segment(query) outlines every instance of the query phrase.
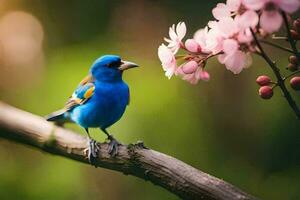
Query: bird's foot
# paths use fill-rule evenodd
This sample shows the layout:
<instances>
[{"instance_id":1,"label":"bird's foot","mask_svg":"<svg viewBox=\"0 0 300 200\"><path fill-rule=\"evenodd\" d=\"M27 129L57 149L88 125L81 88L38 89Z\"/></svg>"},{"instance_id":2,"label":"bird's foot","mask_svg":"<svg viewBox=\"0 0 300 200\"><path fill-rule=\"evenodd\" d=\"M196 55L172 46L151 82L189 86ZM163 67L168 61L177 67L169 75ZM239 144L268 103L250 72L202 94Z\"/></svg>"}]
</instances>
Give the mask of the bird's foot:
<instances>
[{"instance_id":1,"label":"bird's foot","mask_svg":"<svg viewBox=\"0 0 300 200\"><path fill-rule=\"evenodd\" d=\"M91 165L95 166L96 167L97 167L96 163L96 159L97 160L100 149L100 148L97 142L94 140L90 138L89 138L88 142L88 146L86 150L85 148L85 152L87 155L87 157Z\"/></svg>"},{"instance_id":2,"label":"bird's foot","mask_svg":"<svg viewBox=\"0 0 300 200\"><path fill-rule=\"evenodd\" d=\"M107 139L109 140L109 144L108 142L109 146L108 153L113 157L115 157L117 155L118 151L118 147L121 143L118 142L112 135L108 135L108 138Z\"/></svg>"}]
</instances>

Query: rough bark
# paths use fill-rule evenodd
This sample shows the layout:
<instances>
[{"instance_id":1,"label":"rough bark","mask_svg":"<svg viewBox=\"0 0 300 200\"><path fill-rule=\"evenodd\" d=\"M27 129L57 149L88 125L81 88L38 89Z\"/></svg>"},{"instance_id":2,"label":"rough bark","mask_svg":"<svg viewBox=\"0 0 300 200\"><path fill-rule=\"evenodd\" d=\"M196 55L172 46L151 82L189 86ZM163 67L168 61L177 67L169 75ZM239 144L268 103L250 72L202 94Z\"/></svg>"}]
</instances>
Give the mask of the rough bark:
<instances>
[{"instance_id":1,"label":"rough bark","mask_svg":"<svg viewBox=\"0 0 300 200\"><path fill-rule=\"evenodd\" d=\"M222 180L194 168L183 162L172 157L150 149L144 148L142 143L127 145L120 145L117 157L111 157L108 153L108 145L105 143L100 143L101 150L97 162L97 166L121 172L127 174L142 178L162 187L177 195L183 199L236 200L254 200L255 198L247 194L236 187ZM44 120L43 118L10 106L0 102L0 137L35 147L44 151L89 164L84 151L87 147L87 138L66 129L57 126Z\"/></svg>"}]
</instances>

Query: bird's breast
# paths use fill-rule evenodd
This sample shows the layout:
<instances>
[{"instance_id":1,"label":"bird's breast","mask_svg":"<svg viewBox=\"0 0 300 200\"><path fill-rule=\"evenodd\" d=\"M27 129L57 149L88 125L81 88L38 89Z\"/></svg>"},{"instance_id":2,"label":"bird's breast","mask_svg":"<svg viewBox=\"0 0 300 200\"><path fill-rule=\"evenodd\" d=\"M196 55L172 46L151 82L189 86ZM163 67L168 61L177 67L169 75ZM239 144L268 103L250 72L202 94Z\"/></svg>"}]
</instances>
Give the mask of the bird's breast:
<instances>
[{"instance_id":1,"label":"bird's breast","mask_svg":"<svg viewBox=\"0 0 300 200\"><path fill-rule=\"evenodd\" d=\"M83 105L77 107L71 112L75 122L86 128L89 127L96 127L107 128L113 124L121 118L125 110L128 103L129 95L129 90L127 85L123 81L122 83L106 84L95 84L95 88L94 95Z\"/></svg>"}]
</instances>

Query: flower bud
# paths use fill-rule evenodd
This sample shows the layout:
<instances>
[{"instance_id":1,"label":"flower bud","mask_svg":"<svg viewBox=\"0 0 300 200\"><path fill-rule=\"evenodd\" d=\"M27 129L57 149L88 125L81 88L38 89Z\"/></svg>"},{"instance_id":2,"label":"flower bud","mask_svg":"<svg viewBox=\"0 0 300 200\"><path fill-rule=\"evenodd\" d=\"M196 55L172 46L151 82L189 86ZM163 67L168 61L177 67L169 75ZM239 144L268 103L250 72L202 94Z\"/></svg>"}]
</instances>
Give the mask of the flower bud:
<instances>
[{"instance_id":1,"label":"flower bud","mask_svg":"<svg viewBox=\"0 0 300 200\"><path fill-rule=\"evenodd\" d=\"M259 76L256 80L256 83L261 86L269 85L271 83L271 79L267 76L265 75L261 75L263 76Z\"/></svg>"},{"instance_id":2,"label":"flower bud","mask_svg":"<svg viewBox=\"0 0 300 200\"><path fill-rule=\"evenodd\" d=\"M198 64L196 61L192 60L192 61L187 62L184 64L183 64L181 68L182 68L183 73L187 74L191 74L195 72L197 70Z\"/></svg>"},{"instance_id":3,"label":"flower bud","mask_svg":"<svg viewBox=\"0 0 300 200\"><path fill-rule=\"evenodd\" d=\"M199 52L201 51L201 47L200 46L196 41L197 40L192 39L188 39L187 41L186 39L185 45L186 49L191 52L196 53L194 52Z\"/></svg>"},{"instance_id":4,"label":"flower bud","mask_svg":"<svg viewBox=\"0 0 300 200\"><path fill-rule=\"evenodd\" d=\"M288 70L292 71L296 71L297 69L297 65L290 63L289 63L287 67Z\"/></svg>"},{"instance_id":5,"label":"flower bud","mask_svg":"<svg viewBox=\"0 0 300 200\"><path fill-rule=\"evenodd\" d=\"M200 73L200 75L199 75L201 80L205 81L209 81L210 79L210 74L206 71L202 70Z\"/></svg>"},{"instance_id":6,"label":"flower bud","mask_svg":"<svg viewBox=\"0 0 300 200\"><path fill-rule=\"evenodd\" d=\"M270 99L273 95L273 89L269 86L262 86L261 88L260 86L259 92L259 96L264 99Z\"/></svg>"},{"instance_id":7,"label":"flower bud","mask_svg":"<svg viewBox=\"0 0 300 200\"><path fill-rule=\"evenodd\" d=\"M300 90L300 77L298 76L293 77L290 81L290 84L293 89L296 90Z\"/></svg>"},{"instance_id":8,"label":"flower bud","mask_svg":"<svg viewBox=\"0 0 300 200\"><path fill-rule=\"evenodd\" d=\"M292 29L290 30L291 36L294 40L299 40L300 38L299 34L297 33L298 32Z\"/></svg>"},{"instance_id":9,"label":"flower bud","mask_svg":"<svg viewBox=\"0 0 300 200\"><path fill-rule=\"evenodd\" d=\"M298 60L296 56L293 55L289 57L289 62L292 64L297 65L298 64Z\"/></svg>"},{"instance_id":10,"label":"flower bud","mask_svg":"<svg viewBox=\"0 0 300 200\"><path fill-rule=\"evenodd\" d=\"M294 19L293 26L294 30L296 30L299 34L300 30L300 18L299 18L295 20Z\"/></svg>"}]
</instances>

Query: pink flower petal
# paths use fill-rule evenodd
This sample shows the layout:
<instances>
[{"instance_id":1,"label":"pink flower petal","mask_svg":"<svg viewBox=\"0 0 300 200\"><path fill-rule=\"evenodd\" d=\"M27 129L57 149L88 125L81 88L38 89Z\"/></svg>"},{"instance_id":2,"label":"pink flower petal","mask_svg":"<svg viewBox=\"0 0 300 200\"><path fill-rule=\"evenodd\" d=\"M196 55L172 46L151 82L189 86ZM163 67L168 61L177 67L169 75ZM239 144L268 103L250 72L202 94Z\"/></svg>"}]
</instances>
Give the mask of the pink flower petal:
<instances>
[{"instance_id":1,"label":"pink flower petal","mask_svg":"<svg viewBox=\"0 0 300 200\"><path fill-rule=\"evenodd\" d=\"M236 51L234 54L228 55L226 57L224 61L225 61L225 65L227 69L231 71L235 74L239 74L246 65L247 59L246 54L241 51Z\"/></svg>"},{"instance_id":2,"label":"pink flower petal","mask_svg":"<svg viewBox=\"0 0 300 200\"><path fill-rule=\"evenodd\" d=\"M229 8L223 3L218 3L217 5L212 11L213 16L218 20L219 20L225 17L230 17L230 13L231 15Z\"/></svg>"},{"instance_id":3,"label":"pink flower petal","mask_svg":"<svg viewBox=\"0 0 300 200\"><path fill-rule=\"evenodd\" d=\"M207 35L206 42L206 46L202 48L202 51L205 52L213 52L211 53L216 54L222 51L222 43L224 38L221 36L219 30L215 29L210 29Z\"/></svg>"},{"instance_id":4,"label":"pink flower petal","mask_svg":"<svg viewBox=\"0 0 300 200\"><path fill-rule=\"evenodd\" d=\"M253 37L251 33L250 28L249 28L247 29L246 29L242 31L240 31L237 37L238 41L241 43L248 43L252 41L253 41Z\"/></svg>"},{"instance_id":5,"label":"pink flower petal","mask_svg":"<svg viewBox=\"0 0 300 200\"><path fill-rule=\"evenodd\" d=\"M201 47L206 45L206 40L208 32L208 27L204 27L206 28L200 29L199 30L195 32L194 37L195 40Z\"/></svg>"},{"instance_id":6,"label":"pink flower petal","mask_svg":"<svg viewBox=\"0 0 300 200\"><path fill-rule=\"evenodd\" d=\"M227 39L223 41L223 52L228 55L230 55L236 53L237 50L238 52L239 45L237 41L233 39Z\"/></svg>"},{"instance_id":7,"label":"pink flower petal","mask_svg":"<svg viewBox=\"0 0 300 200\"><path fill-rule=\"evenodd\" d=\"M217 28L218 24L218 22L214 20L215 21L209 21L207 25L208 25L208 27L212 29Z\"/></svg>"},{"instance_id":8,"label":"pink flower petal","mask_svg":"<svg viewBox=\"0 0 300 200\"><path fill-rule=\"evenodd\" d=\"M173 68L167 68L169 69L165 70L165 76L167 76L169 80L171 77L172 77L176 70L176 67L171 67Z\"/></svg>"},{"instance_id":9,"label":"pink flower petal","mask_svg":"<svg viewBox=\"0 0 300 200\"><path fill-rule=\"evenodd\" d=\"M298 0L276 0L278 6L284 11L291 14L292 13L296 12L299 9L300 5L300 1Z\"/></svg>"},{"instance_id":10,"label":"pink flower petal","mask_svg":"<svg viewBox=\"0 0 300 200\"><path fill-rule=\"evenodd\" d=\"M282 24L283 19L282 18L282 17L278 11L266 11L264 10L261 15L260 18L260 25L263 30L264 30L268 33L272 33L279 30Z\"/></svg>"},{"instance_id":11,"label":"pink flower petal","mask_svg":"<svg viewBox=\"0 0 300 200\"><path fill-rule=\"evenodd\" d=\"M262 9L265 4L268 0L243 0L243 2L242 2L245 7L251 10L257 10Z\"/></svg>"},{"instance_id":12,"label":"pink flower petal","mask_svg":"<svg viewBox=\"0 0 300 200\"><path fill-rule=\"evenodd\" d=\"M201 52L201 48L200 46L195 39L188 39L187 41L186 39L185 46L185 47L188 51L196 53L194 52Z\"/></svg>"},{"instance_id":13,"label":"pink flower petal","mask_svg":"<svg viewBox=\"0 0 300 200\"><path fill-rule=\"evenodd\" d=\"M174 41L175 40L177 39L177 35L175 31L175 24L173 24L169 29L169 35L170 39Z\"/></svg>"},{"instance_id":14,"label":"pink flower petal","mask_svg":"<svg viewBox=\"0 0 300 200\"><path fill-rule=\"evenodd\" d=\"M189 83L194 85L198 83L199 79L196 78L194 74L190 74L183 76L182 79L189 82Z\"/></svg>"},{"instance_id":15,"label":"pink flower petal","mask_svg":"<svg viewBox=\"0 0 300 200\"><path fill-rule=\"evenodd\" d=\"M171 63L173 59L174 56L172 52L163 44L161 44L158 49L158 56L161 62L164 63Z\"/></svg>"},{"instance_id":16,"label":"pink flower petal","mask_svg":"<svg viewBox=\"0 0 300 200\"><path fill-rule=\"evenodd\" d=\"M182 43L182 40L186 33L186 26L184 22L179 22L175 28L175 24L172 25L169 29L169 35L170 39L168 38L164 38L165 41L168 42L168 48L171 49L175 55L180 48Z\"/></svg>"},{"instance_id":17,"label":"pink flower petal","mask_svg":"<svg viewBox=\"0 0 300 200\"><path fill-rule=\"evenodd\" d=\"M197 69L198 68L198 64L197 62L192 60L193 61L186 62L188 63L183 64L181 68L182 68L182 72L186 74L190 74L194 73Z\"/></svg>"},{"instance_id":18,"label":"pink flower petal","mask_svg":"<svg viewBox=\"0 0 300 200\"><path fill-rule=\"evenodd\" d=\"M259 21L259 19L258 15L255 11L251 10L248 10L241 15L236 16L235 20L237 20L238 25L241 29L245 29L250 27L252 28L256 27Z\"/></svg>"},{"instance_id":19,"label":"pink flower petal","mask_svg":"<svg viewBox=\"0 0 300 200\"><path fill-rule=\"evenodd\" d=\"M176 27L177 36L180 41L183 39L186 33L186 26L184 22L179 22Z\"/></svg>"},{"instance_id":20,"label":"pink flower petal","mask_svg":"<svg viewBox=\"0 0 300 200\"><path fill-rule=\"evenodd\" d=\"M225 60L227 55L225 54L220 54L222 55L218 55L218 60L221 64L225 64Z\"/></svg>"},{"instance_id":21,"label":"pink flower petal","mask_svg":"<svg viewBox=\"0 0 300 200\"><path fill-rule=\"evenodd\" d=\"M232 36L239 31L236 21L235 21L230 17L226 17L228 18L222 18L218 23L218 27L217 25L219 32L219 34L226 38L228 38Z\"/></svg>"},{"instance_id":22,"label":"pink flower petal","mask_svg":"<svg viewBox=\"0 0 300 200\"><path fill-rule=\"evenodd\" d=\"M162 63L163 70L165 71L165 75L170 79L171 77L175 72L177 67L176 62L175 56L174 56L172 52L168 47L163 44L158 48L158 56L160 60Z\"/></svg>"},{"instance_id":23,"label":"pink flower petal","mask_svg":"<svg viewBox=\"0 0 300 200\"><path fill-rule=\"evenodd\" d=\"M176 76L181 75L185 75L184 71L183 73L182 67L178 67L177 69L176 67L175 74Z\"/></svg>"},{"instance_id":24,"label":"pink flower petal","mask_svg":"<svg viewBox=\"0 0 300 200\"><path fill-rule=\"evenodd\" d=\"M242 0L227 0L226 3L226 4L229 9L229 10L233 12L238 11L238 9L239 9L242 2Z\"/></svg>"},{"instance_id":25,"label":"pink flower petal","mask_svg":"<svg viewBox=\"0 0 300 200\"><path fill-rule=\"evenodd\" d=\"M207 71L201 70L199 76L200 79L204 81L209 81L210 79L210 75Z\"/></svg>"}]
</instances>

